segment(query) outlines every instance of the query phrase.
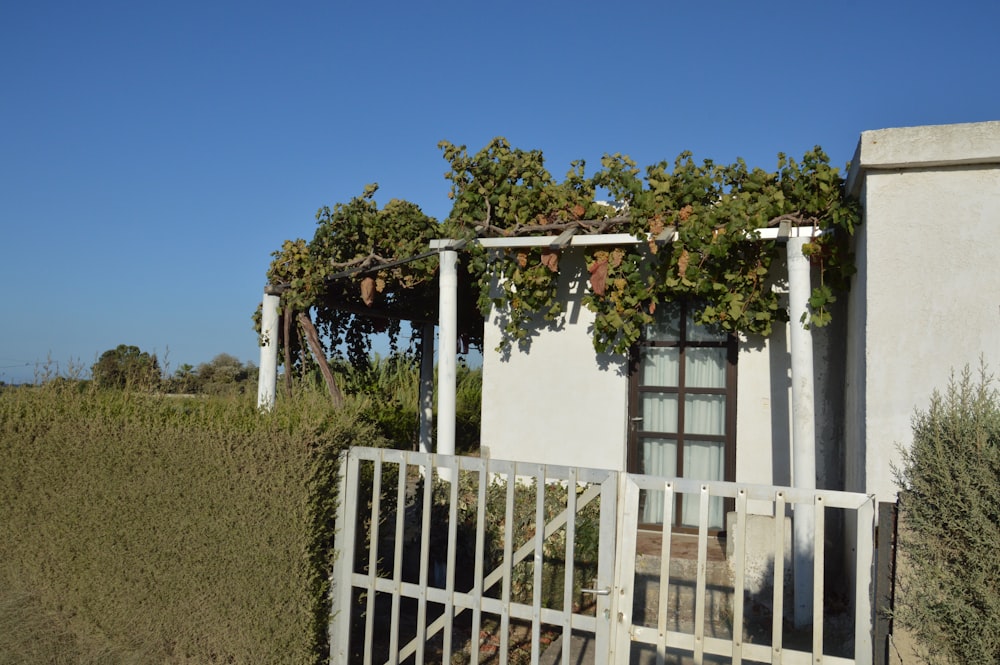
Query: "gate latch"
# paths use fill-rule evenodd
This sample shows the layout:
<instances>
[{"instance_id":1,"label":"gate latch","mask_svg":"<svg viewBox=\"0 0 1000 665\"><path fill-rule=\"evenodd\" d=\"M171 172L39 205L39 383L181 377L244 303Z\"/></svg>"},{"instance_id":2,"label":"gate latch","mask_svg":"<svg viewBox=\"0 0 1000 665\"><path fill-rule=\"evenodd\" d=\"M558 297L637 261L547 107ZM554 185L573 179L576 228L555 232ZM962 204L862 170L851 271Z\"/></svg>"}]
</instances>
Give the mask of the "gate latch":
<instances>
[{"instance_id":1,"label":"gate latch","mask_svg":"<svg viewBox=\"0 0 1000 665\"><path fill-rule=\"evenodd\" d=\"M597 595L611 595L611 587L607 587L603 589L591 589L585 588L581 589L581 593L587 593Z\"/></svg>"}]
</instances>

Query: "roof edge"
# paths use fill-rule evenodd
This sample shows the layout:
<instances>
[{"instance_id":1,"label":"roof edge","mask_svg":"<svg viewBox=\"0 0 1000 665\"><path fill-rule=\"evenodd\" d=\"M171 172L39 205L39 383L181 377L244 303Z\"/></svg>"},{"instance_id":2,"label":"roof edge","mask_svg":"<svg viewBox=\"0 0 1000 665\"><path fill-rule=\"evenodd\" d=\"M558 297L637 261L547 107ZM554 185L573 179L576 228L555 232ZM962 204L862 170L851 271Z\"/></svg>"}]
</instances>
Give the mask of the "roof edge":
<instances>
[{"instance_id":1,"label":"roof edge","mask_svg":"<svg viewBox=\"0 0 1000 665\"><path fill-rule=\"evenodd\" d=\"M864 172L872 170L908 169L965 165L1000 164L1000 121L979 122L881 129L862 132L847 179L848 192L856 195Z\"/></svg>"}]
</instances>

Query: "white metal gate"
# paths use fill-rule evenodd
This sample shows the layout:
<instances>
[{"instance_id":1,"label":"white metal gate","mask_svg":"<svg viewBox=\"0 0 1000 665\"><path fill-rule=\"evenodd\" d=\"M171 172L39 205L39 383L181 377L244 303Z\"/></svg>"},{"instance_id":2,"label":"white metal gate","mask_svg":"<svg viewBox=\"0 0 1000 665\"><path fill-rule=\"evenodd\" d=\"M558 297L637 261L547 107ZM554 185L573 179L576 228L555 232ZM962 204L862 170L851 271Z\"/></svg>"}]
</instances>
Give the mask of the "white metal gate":
<instances>
[{"instance_id":1,"label":"white metal gate","mask_svg":"<svg viewBox=\"0 0 1000 665\"><path fill-rule=\"evenodd\" d=\"M464 662L508 662L514 636L524 635L520 648L536 663L553 630L568 638L576 630L594 637L599 650L609 652L617 483L617 474L605 471L467 457L441 456L382 449L353 448L342 464L331 634L331 662L340 663L452 662L453 655L463 653ZM599 540L590 593L580 590L576 549L580 534L578 515L591 508L587 527ZM555 580L543 562L562 558L561 580ZM455 624L465 614L469 626L461 640L456 634ZM500 565L488 571L483 564L499 557ZM416 562L416 569L404 570L406 561ZM545 591L562 587L558 598ZM591 603L580 602L582 593L593 599ZM431 475L438 483L422 482Z\"/></svg>"},{"instance_id":2,"label":"white metal gate","mask_svg":"<svg viewBox=\"0 0 1000 665\"><path fill-rule=\"evenodd\" d=\"M342 462L330 640L332 663L506 663L510 662L583 663L870 663L872 659L870 588L874 510L872 500L864 495L643 476L610 471L381 449L353 448ZM797 504L810 506L816 524L812 627L797 631L784 620L788 603L786 508ZM666 516L681 496L699 503L700 525L685 545L665 526L657 547L650 547L637 527L643 501L663 501ZM851 613L834 615L830 591L824 584L831 522L853 534L855 557L846 567L856 579L846 594ZM724 562L710 561L710 545L720 546L707 527L710 502L731 500L729 553ZM770 587L752 593L755 559L768 561ZM762 553L751 523L771 517ZM843 550L843 543L832 543L834 552Z\"/></svg>"},{"instance_id":3,"label":"white metal gate","mask_svg":"<svg viewBox=\"0 0 1000 665\"><path fill-rule=\"evenodd\" d=\"M875 511L873 497L854 493L654 477L622 473L615 591L618 598L615 642L608 663L763 663L848 665L872 663L872 573ZM657 610L640 612L634 600L641 575L637 569L638 518L642 501L654 498L663 502L663 514L670 515L681 497L697 502L700 515L691 566L685 572L672 565L677 541L665 524L653 576L658 580L654 595L638 605ZM789 616L791 547L789 511L794 508L809 510L814 524L811 623L797 628ZM726 571L730 575L727 587L710 590L709 515L712 500L731 500L734 510L729 513ZM840 580L827 589L827 552L839 557ZM766 562L763 579L758 568L756 582L765 582L763 589L751 592L753 559ZM723 596L722 611L709 605ZM752 601L764 611L751 611L747 601ZM690 611L687 622L678 617L683 609ZM758 521L757 534L751 527L751 521ZM693 592L684 598L684 586ZM686 601L689 607L678 609Z\"/></svg>"}]
</instances>

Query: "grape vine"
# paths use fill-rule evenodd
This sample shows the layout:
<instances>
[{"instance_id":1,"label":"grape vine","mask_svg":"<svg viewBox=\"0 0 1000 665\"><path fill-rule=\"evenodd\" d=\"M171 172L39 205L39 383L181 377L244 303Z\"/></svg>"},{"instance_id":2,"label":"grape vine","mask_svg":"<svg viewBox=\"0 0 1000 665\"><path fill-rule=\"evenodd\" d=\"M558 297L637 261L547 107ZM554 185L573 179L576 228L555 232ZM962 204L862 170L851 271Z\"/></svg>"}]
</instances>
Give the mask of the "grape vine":
<instances>
[{"instance_id":1,"label":"grape vine","mask_svg":"<svg viewBox=\"0 0 1000 665\"><path fill-rule=\"evenodd\" d=\"M858 203L845 196L843 179L820 148L807 152L799 162L779 153L776 171L748 167L742 159L733 164L697 163L689 152L641 171L633 160L621 154L604 156L599 171L587 177L584 162L574 162L561 182L546 171L542 152L513 149L504 138L496 138L476 154L446 141L438 144L449 167L451 214L442 223L423 214L415 204L394 199L379 209L374 184L348 203L320 209L313 241L286 241L267 272L271 284L281 285L283 305L297 311L316 310L318 325L332 348L345 344L352 361L367 357L372 333L386 331L395 340L400 318L435 317L437 260L427 249L434 238L469 240L541 235L627 233L636 241L585 249L589 283L583 303L594 313L593 340L597 352L629 353L661 304L682 298L694 303L696 319L728 331L769 336L775 324L787 321L787 313L779 303L771 264L782 255L778 241L759 238L759 230L783 224L810 227L814 235L805 248L820 277L810 298L807 325L824 326L831 320L830 307L854 270L849 241L860 218ZM539 322L558 322L563 312L558 292L560 250L547 247L496 250L469 241L461 254L473 288L464 293L460 311L479 311L465 320L465 333L481 341L483 317L494 311L503 313L502 349L527 346ZM612 203L597 201L597 192L606 192Z\"/></svg>"}]
</instances>

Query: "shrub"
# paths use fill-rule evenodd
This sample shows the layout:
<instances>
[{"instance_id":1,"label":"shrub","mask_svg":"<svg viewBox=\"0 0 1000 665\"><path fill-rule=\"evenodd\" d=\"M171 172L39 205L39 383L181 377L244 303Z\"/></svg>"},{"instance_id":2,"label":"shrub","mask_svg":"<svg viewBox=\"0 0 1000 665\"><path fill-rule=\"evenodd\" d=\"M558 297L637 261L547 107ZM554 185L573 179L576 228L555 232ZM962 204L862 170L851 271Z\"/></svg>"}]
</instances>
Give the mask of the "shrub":
<instances>
[{"instance_id":1,"label":"shrub","mask_svg":"<svg viewBox=\"0 0 1000 665\"><path fill-rule=\"evenodd\" d=\"M336 463L339 452L349 445L379 445L383 440L358 415L367 405L356 401L335 412L322 394L299 391L295 400L281 400L272 413L260 414L246 397L181 398L112 390L85 390L53 382L36 388L0 391L0 492L0 654L25 652L24 628L50 637L38 654L70 654L76 663L319 663L327 652L328 582L333 553Z\"/></svg>"},{"instance_id":2,"label":"shrub","mask_svg":"<svg viewBox=\"0 0 1000 665\"><path fill-rule=\"evenodd\" d=\"M957 380L953 376L944 395L934 393L927 411L916 414L913 424L914 440L897 475L902 491L900 497L901 534L900 539L901 579L895 619L913 632L929 662L970 664L1000 662L1000 483L1000 402L990 376L982 368L978 381L973 380L968 367Z\"/></svg>"},{"instance_id":3,"label":"shrub","mask_svg":"<svg viewBox=\"0 0 1000 665\"><path fill-rule=\"evenodd\" d=\"M373 356L367 366L356 366L344 361L333 361L332 368L343 391L349 395L369 397L365 417L375 423L381 433L398 449L416 449L419 441L420 367L419 359L409 354L394 354L387 357ZM460 362L456 375L456 453L461 454L475 453L479 448L481 415L482 367L472 368ZM436 410L436 394L433 401Z\"/></svg>"}]
</instances>

